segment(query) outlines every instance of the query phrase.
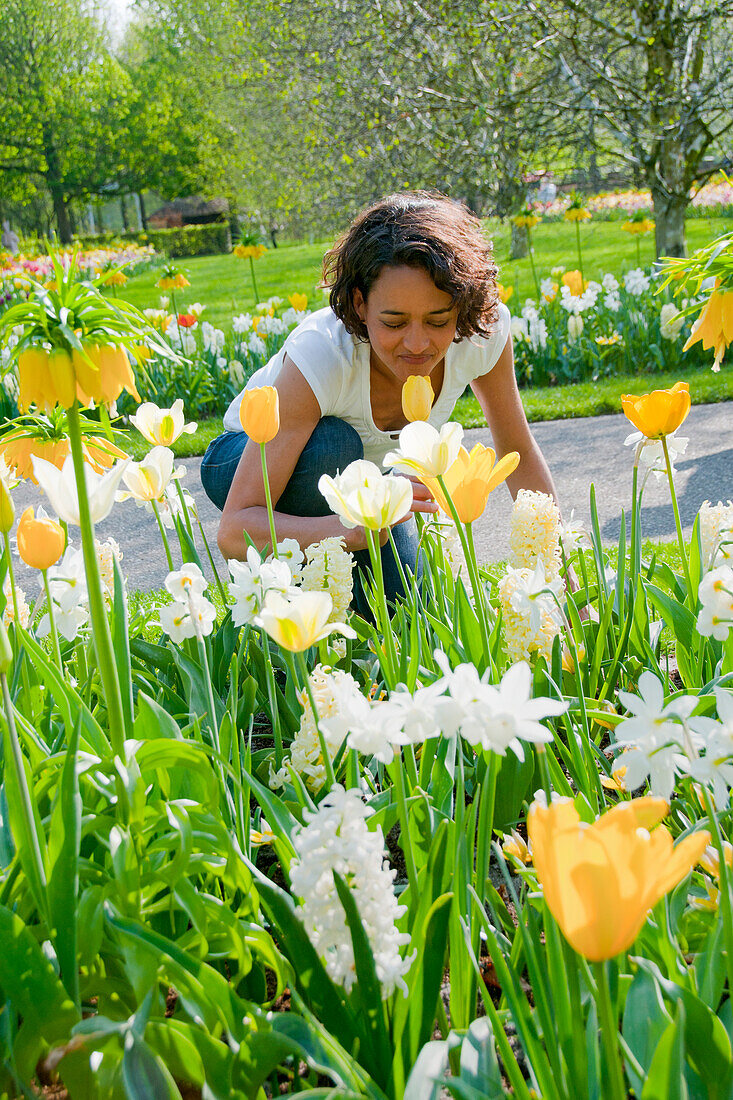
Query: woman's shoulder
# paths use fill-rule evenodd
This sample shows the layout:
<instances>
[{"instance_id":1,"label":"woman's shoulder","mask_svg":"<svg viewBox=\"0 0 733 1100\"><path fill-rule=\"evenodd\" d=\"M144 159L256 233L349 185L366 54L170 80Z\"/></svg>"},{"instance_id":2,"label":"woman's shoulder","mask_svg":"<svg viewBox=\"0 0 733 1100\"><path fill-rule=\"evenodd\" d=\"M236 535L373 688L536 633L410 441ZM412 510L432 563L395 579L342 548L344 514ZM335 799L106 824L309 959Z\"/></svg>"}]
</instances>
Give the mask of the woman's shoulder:
<instances>
[{"instance_id":1,"label":"woman's shoulder","mask_svg":"<svg viewBox=\"0 0 733 1100\"><path fill-rule=\"evenodd\" d=\"M478 335L464 339L454 346L453 361L456 370L469 381L489 372L496 363L505 347L510 332L511 316L509 309L504 303L498 303L498 315L488 336Z\"/></svg>"},{"instance_id":2,"label":"woman's shoulder","mask_svg":"<svg viewBox=\"0 0 733 1100\"><path fill-rule=\"evenodd\" d=\"M288 354L297 362L292 353L294 349L315 350L345 359L350 363L353 355L354 341L342 322L329 306L309 314L289 335L284 343Z\"/></svg>"}]
</instances>

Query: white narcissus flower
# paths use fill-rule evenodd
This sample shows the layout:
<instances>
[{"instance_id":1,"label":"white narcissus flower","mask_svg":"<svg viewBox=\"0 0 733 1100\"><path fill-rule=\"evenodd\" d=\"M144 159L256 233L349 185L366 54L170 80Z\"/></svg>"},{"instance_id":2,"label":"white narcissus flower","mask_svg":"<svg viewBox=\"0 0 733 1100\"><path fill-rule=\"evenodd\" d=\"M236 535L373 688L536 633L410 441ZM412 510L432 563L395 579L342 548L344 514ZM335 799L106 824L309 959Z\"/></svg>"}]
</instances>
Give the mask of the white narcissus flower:
<instances>
[{"instance_id":1,"label":"white narcissus flower","mask_svg":"<svg viewBox=\"0 0 733 1100\"><path fill-rule=\"evenodd\" d=\"M259 626L283 648L291 652L301 652L335 632L350 638L356 638L355 630L343 623L333 623L328 621L332 608L332 599L327 592L304 592L293 588L287 597L277 592L270 592L254 623Z\"/></svg>"},{"instance_id":2,"label":"white narcissus flower","mask_svg":"<svg viewBox=\"0 0 733 1100\"><path fill-rule=\"evenodd\" d=\"M134 425L147 441L155 445L169 447L183 434L193 434L197 428L197 424L193 422L186 424L183 411L183 399L177 399L170 408L160 408L152 402L145 402L139 408L136 414L130 417L130 422Z\"/></svg>"},{"instance_id":3,"label":"white narcissus flower","mask_svg":"<svg viewBox=\"0 0 733 1100\"><path fill-rule=\"evenodd\" d=\"M323 474L317 486L330 507L346 527L351 528L362 526L370 530L379 530L391 526L408 514L412 501L412 484L405 478L383 474L374 463L362 459L349 464L342 473L333 477Z\"/></svg>"},{"instance_id":4,"label":"white narcissus flower","mask_svg":"<svg viewBox=\"0 0 733 1100\"><path fill-rule=\"evenodd\" d=\"M161 628L171 639L176 644L193 637L202 637L212 632L216 616L216 608L206 597L192 595L186 603L176 600L159 608L159 617Z\"/></svg>"},{"instance_id":5,"label":"white narcissus flower","mask_svg":"<svg viewBox=\"0 0 733 1100\"><path fill-rule=\"evenodd\" d=\"M711 636L720 641L725 641L733 624L733 566L721 565L709 571L703 578L699 587L698 594L701 605L696 624L698 632L705 636Z\"/></svg>"},{"instance_id":6,"label":"white narcissus flower","mask_svg":"<svg viewBox=\"0 0 733 1100\"><path fill-rule=\"evenodd\" d=\"M168 487L172 481L180 478L186 474L185 466L174 467L175 457L172 450L164 446L155 446L141 462L131 462L122 477L128 488L118 494L118 501L134 499L140 504L146 504L163 501Z\"/></svg>"},{"instance_id":7,"label":"white narcissus flower","mask_svg":"<svg viewBox=\"0 0 733 1100\"><path fill-rule=\"evenodd\" d=\"M297 582L305 558L305 554L297 540L292 538L287 538L277 543L277 560L284 562L287 564L294 582ZM271 558L268 560L275 560Z\"/></svg>"},{"instance_id":8,"label":"white narcissus flower","mask_svg":"<svg viewBox=\"0 0 733 1100\"><path fill-rule=\"evenodd\" d=\"M649 777L651 793L669 801L674 785L674 777L679 765L684 736L683 723L687 721L698 702L697 697L683 695L675 698L665 705L663 684L650 670L641 673L638 684L638 696L626 691L618 691L618 699L632 715L617 725L615 731L616 744L626 749L617 760L617 766L626 766L624 781L627 790L634 791Z\"/></svg>"},{"instance_id":9,"label":"white narcissus flower","mask_svg":"<svg viewBox=\"0 0 733 1100\"><path fill-rule=\"evenodd\" d=\"M460 424L450 422L437 429L425 421L415 421L402 428L399 437L399 449L388 453L383 460L383 466L391 467L400 472L428 477L440 477L451 467L458 457L463 437L463 428Z\"/></svg>"},{"instance_id":10,"label":"white narcissus flower","mask_svg":"<svg viewBox=\"0 0 733 1100\"><path fill-rule=\"evenodd\" d=\"M229 560L228 565L232 581L230 592L235 601L232 607L232 620L235 626L253 623L262 607L268 592L278 592L284 596L291 591L292 581L292 573L288 562L275 559L270 559L264 562L256 549L250 545L247 550L247 561Z\"/></svg>"},{"instance_id":11,"label":"white narcissus flower","mask_svg":"<svg viewBox=\"0 0 733 1100\"><path fill-rule=\"evenodd\" d=\"M661 439L650 439L644 436L642 432L638 431L629 434L624 441L624 446L636 446L635 463L644 473L645 477L653 472L657 480L665 476L667 472L663 445ZM689 441L688 437L676 437L674 433L670 433L666 438L672 474L676 473L675 462L679 456L684 454Z\"/></svg>"},{"instance_id":12,"label":"white narcissus flower","mask_svg":"<svg viewBox=\"0 0 733 1100\"><path fill-rule=\"evenodd\" d=\"M67 524L80 526L79 505L72 455L68 455L61 469L46 460L32 455L33 471L40 488L45 492L54 511ZM118 486L131 460L127 459L115 464L103 474L98 474L85 463L84 470L92 522L97 524L108 516L114 503Z\"/></svg>"}]
</instances>

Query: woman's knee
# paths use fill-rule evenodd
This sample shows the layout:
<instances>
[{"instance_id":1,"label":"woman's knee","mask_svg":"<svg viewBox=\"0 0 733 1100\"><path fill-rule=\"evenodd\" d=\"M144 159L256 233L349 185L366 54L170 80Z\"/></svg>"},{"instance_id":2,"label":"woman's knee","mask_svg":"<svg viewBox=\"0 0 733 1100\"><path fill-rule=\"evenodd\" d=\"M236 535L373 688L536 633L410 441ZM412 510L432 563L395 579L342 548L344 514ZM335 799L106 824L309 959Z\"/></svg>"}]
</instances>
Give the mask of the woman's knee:
<instances>
[{"instance_id":1,"label":"woman's knee","mask_svg":"<svg viewBox=\"0 0 733 1100\"><path fill-rule=\"evenodd\" d=\"M278 510L292 515L309 516L329 515L330 509L318 487L322 475L334 476L343 471L350 463L363 457L363 445L360 437L353 427L339 418L328 416L320 420L302 451L291 476L276 505Z\"/></svg>"},{"instance_id":2,"label":"woman's knee","mask_svg":"<svg viewBox=\"0 0 733 1100\"><path fill-rule=\"evenodd\" d=\"M210 443L201 461L200 474L202 485L207 495L219 510L223 510L238 464L248 438L243 433L225 432Z\"/></svg>"}]
</instances>

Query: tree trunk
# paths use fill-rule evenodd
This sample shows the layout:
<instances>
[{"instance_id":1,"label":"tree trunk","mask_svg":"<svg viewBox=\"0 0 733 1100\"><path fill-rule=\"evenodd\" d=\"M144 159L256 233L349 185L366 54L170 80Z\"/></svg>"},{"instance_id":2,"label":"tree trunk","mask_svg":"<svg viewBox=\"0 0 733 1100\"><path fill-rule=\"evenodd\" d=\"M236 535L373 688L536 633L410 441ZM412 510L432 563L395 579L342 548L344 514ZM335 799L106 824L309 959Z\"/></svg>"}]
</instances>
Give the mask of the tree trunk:
<instances>
[{"instance_id":1,"label":"tree trunk","mask_svg":"<svg viewBox=\"0 0 733 1100\"><path fill-rule=\"evenodd\" d=\"M517 226L511 221L510 257L512 260L524 258L528 255L528 237L526 228Z\"/></svg>"},{"instance_id":2,"label":"tree trunk","mask_svg":"<svg viewBox=\"0 0 733 1100\"><path fill-rule=\"evenodd\" d=\"M653 187L652 194L655 223L655 239L657 259L663 256L682 257L686 255L685 229L685 214L689 201L687 192L670 194Z\"/></svg>"},{"instance_id":3,"label":"tree trunk","mask_svg":"<svg viewBox=\"0 0 733 1100\"><path fill-rule=\"evenodd\" d=\"M143 194L142 191L138 193L140 215L143 231L147 233L148 229L147 216Z\"/></svg>"},{"instance_id":4,"label":"tree trunk","mask_svg":"<svg viewBox=\"0 0 733 1100\"><path fill-rule=\"evenodd\" d=\"M120 195L120 209L124 232L129 232L129 223L126 200L125 195Z\"/></svg>"}]
</instances>

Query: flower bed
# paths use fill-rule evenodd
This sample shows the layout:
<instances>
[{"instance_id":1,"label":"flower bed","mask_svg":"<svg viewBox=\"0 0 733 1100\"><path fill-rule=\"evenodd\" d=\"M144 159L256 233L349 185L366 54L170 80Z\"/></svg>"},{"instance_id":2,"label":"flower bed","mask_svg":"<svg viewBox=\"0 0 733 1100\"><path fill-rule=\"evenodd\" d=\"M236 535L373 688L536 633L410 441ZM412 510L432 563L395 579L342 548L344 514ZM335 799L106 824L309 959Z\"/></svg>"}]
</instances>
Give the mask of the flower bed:
<instances>
[{"instance_id":1,"label":"flower bed","mask_svg":"<svg viewBox=\"0 0 733 1100\"><path fill-rule=\"evenodd\" d=\"M166 410L143 404L134 421L152 449L139 464L119 457L83 409L110 405L137 384L115 346L173 351L154 329L55 265L53 298L40 285L0 323L0 340L14 332L24 410L4 459L21 475L29 464L56 517L27 510L15 523L11 469L0 477L4 574L0 666L4 713L0 829L0 976L5 1024L0 1032L0 1091L16 1096L58 1076L72 1098L205 1095L219 1100L292 1094L394 1100L404 1097L570 1097L729 1093L733 1076L729 990L733 989L730 787L733 783L733 504L704 504L686 548L674 489L674 460L691 400L686 384L623 399L630 426L628 523L615 548L604 549L592 500L588 530L562 521L552 498L520 490L511 518L509 567L497 581L475 561L471 525L519 459L478 445L468 455L457 423L437 430L418 418L401 431L386 474L362 460L321 481L321 492L346 527L365 527L371 562L365 618L350 610L354 562L339 538L301 548L291 539L274 545L217 568L169 447L189 424L181 401ZM95 540L95 526L132 503L151 511L168 565L167 600L130 616L119 547ZM399 471L416 475L433 490L441 511L420 522L426 571L390 604L383 588L379 531L407 514L413 491ZM642 555L645 483L652 471L668 477L682 570ZM277 392L260 390L242 408L250 436L264 449L279 433ZM716 354L730 339L727 283L708 294L697 336ZM20 591L13 572L12 532L22 559L39 574L38 594ZM411 416L425 415L426 394L413 385L404 396Z\"/></svg>"}]
</instances>

